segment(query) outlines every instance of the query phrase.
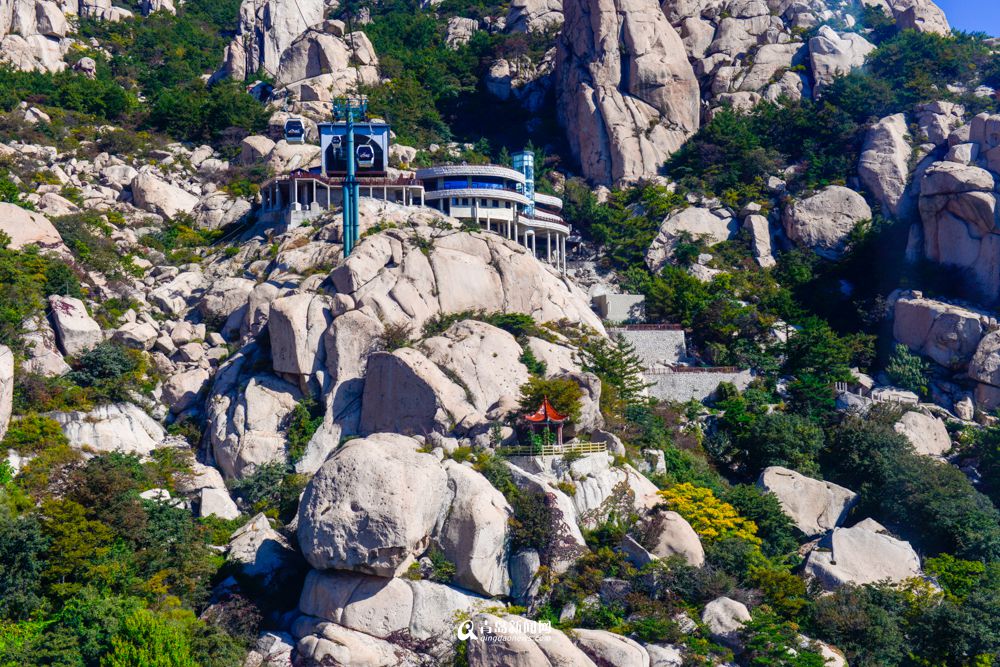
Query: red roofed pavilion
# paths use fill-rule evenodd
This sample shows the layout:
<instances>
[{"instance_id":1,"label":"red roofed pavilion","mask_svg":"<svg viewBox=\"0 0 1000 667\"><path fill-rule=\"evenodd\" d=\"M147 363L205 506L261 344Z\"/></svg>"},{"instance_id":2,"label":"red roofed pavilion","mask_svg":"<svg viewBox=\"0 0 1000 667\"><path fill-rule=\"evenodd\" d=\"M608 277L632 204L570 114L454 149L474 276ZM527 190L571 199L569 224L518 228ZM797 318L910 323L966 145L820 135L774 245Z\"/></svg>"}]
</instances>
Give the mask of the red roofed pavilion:
<instances>
[{"instance_id":1,"label":"red roofed pavilion","mask_svg":"<svg viewBox=\"0 0 1000 667\"><path fill-rule=\"evenodd\" d=\"M548 430L551 425L557 425L557 446L562 446L563 442L563 424L566 420L567 416L557 412L545 396L541 405L535 412L525 416L525 420L531 424L533 428L544 427Z\"/></svg>"}]
</instances>

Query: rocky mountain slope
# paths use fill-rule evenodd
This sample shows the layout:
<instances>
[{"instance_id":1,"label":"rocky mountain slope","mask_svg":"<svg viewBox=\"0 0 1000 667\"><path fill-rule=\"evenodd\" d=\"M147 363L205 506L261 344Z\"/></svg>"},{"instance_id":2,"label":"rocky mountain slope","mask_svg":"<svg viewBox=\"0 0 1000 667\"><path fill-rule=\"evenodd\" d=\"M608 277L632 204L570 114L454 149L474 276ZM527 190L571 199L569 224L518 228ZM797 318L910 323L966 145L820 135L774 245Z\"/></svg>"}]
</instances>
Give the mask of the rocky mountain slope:
<instances>
[{"instance_id":1,"label":"rocky mountain slope","mask_svg":"<svg viewBox=\"0 0 1000 667\"><path fill-rule=\"evenodd\" d=\"M314 0L144 2L128 6L0 0L0 437L0 665L606 665L644 667L678 665L988 665L1000 660L1000 341L995 310L1000 293L997 197L1000 168L1000 45L988 36L953 33L940 8L925 0L681 0L327 3ZM538 191L560 196L578 242L564 274L517 242L434 210L362 198L360 244L346 259L338 209L291 228L268 215L260 190L270 179L318 165L317 127L336 96L356 93L392 123L391 178L436 163L503 163L526 145L535 152ZM593 298L620 292L642 296L646 326L630 329L595 315ZM655 400L664 377L712 383L698 400ZM543 405L565 417L558 436L525 420ZM281 131L291 113L305 119L307 143L288 143Z\"/></svg>"}]
</instances>

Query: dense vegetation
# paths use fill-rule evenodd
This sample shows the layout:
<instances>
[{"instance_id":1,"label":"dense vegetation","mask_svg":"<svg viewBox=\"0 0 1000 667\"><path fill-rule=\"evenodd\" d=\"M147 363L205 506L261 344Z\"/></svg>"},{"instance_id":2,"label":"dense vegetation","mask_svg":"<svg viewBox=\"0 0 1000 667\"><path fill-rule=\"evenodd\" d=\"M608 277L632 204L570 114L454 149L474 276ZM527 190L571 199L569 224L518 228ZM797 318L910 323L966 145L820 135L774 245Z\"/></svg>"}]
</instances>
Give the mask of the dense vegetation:
<instances>
[{"instance_id":1,"label":"dense vegetation","mask_svg":"<svg viewBox=\"0 0 1000 667\"><path fill-rule=\"evenodd\" d=\"M58 425L47 417L29 416L12 424L2 446L35 457L15 480L5 477L0 488L0 605L0 664L97 665L239 665L261 617L245 599L237 597L215 602L222 622L209 626L194 615L209 602L209 591L223 559L208 546L215 541L218 521L195 520L188 509L141 498L140 492L152 488L174 489L178 480L189 471L190 462L180 450L159 450L147 464L132 455L106 454L84 461L67 443Z\"/></svg>"},{"instance_id":2,"label":"dense vegetation","mask_svg":"<svg viewBox=\"0 0 1000 667\"><path fill-rule=\"evenodd\" d=\"M668 473L652 477L663 489L667 504L687 518L705 543L708 564L699 571L671 561L636 571L615 548L634 517L618 516L590 536L597 550L555 585L551 607L540 611L556 621L561 602L583 603L609 575L630 583L618 606L585 609L579 624L641 634L649 631L707 657L713 650L700 635L679 634L675 615L723 594L758 604L744 637L753 654L747 664L774 665L810 664L808 654L794 663L781 643L783 624L844 649L851 665L994 664L1000 647L1000 628L994 616L1000 599L1000 515L996 483L985 480L977 488L956 466L917 455L893 426L901 410L876 410L864 417L835 411L833 383L850 379L852 367L884 371L893 382L926 396L932 367L903 347L879 346L886 294L898 286L919 286L935 294L948 293L945 276L926 267L907 268L902 261L909 220L895 222L877 218L854 231L842 260L829 261L802 250L783 253L774 269L757 268L745 238L710 247L695 239L680 239L672 263L654 274L645 266L645 253L665 216L687 205L687 192L717 198L736 210L755 202L767 213L774 196L767 179L781 175L784 191L794 196L852 179L865 130L876 119L942 98L962 103L973 114L996 104L971 94L977 85L996 83L998 65L980 36L897 33L891 24L872 33L879 46L863 69L834 81L820 100L757 105L752 112L719 111L667 164L668 174L681 184L675 193L653 183L613 192L603 204L583 182L568 181L566 215L600 246L600 261L624 278L624 288L645 295L648 318L682 324L692 332L696 355L707 364L751 366L759 377L744 393L724 388L707 416L700 407L630 406L625 421L609 420L630 447L662 449ZM903 586L843 587L832 595L818 596L797 577L799 535L769 497L752 486L763 469L776 464L853 489L862 496L854 517L873 517L910 542L926 557L925 570L941 589L916 580ZM961 433L965 453L981 457L981 472L1000 470L996 430L972 427ZM704 251L714 256L709 265L722 272L707 283L690 276L686 267Z\"/></svg>"}]
</instances>

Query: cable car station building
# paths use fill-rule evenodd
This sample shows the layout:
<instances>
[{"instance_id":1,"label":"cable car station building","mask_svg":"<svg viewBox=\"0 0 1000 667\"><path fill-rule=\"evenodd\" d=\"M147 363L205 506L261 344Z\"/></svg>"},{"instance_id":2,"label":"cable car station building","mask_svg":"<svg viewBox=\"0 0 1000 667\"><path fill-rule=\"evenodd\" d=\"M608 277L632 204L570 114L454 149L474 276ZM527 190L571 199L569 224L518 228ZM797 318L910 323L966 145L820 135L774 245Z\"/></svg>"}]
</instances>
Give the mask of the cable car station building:
<instances>
[{"instance_id":1,"label":"cable car station building","mask_svg":"<svg viewBox=\"0 0 1000 667\"><path fill-rule=\"evenodd\" d=\"M390 129L388 123L363 121L354 123L354 156L359 195L407 206L429 206L459 220L473 221L485 230L502 235L523 245L540 258L565 271L566 243L571 228L561 219L562 199L534 192L534 155L527 151L514 155L513 168L495 165L443 165L416 170L415 175L390 175L388 164ZM264 182L261 192L263 202L261 216L265 221L288 228L296 227L344 204L342 191L347 171L346 124L342 122L319 123L321 167L298 171ZM289 144L298 137L289 136Z\"/></svg>"}]
</instances>

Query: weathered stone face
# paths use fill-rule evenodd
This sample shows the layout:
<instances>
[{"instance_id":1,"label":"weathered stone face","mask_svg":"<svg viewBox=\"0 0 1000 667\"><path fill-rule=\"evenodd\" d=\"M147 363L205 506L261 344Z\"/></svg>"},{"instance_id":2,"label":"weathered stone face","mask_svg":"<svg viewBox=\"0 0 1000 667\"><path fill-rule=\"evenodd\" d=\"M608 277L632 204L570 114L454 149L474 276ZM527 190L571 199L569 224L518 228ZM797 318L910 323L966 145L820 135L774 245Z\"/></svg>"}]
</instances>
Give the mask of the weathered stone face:
<instances>
[{"instance_id":1,"label":"weathered stone face","mask_svg":"<svg viewBox=\"0 0 1000 667\"><path fill-rule=\"evenodd\" d=\"M557 55L556 90L559 116L574 154L588 179L603 184L629 182L656 175L663 163L699 126L699 87L680 38L654 0L568 0L563 7L565 19Z\"/></svg>"},{"instance_id":2,"label":"weathered stone face","mask_svg":"<svg viewBox=\"0 0 1000 667\"><path fill-rule=\"evenodd\" d=\"M870 518L851 528L837 528L820 543L821 548L811 551L805 563L805 574L818 580L825 588L832 589L847 584L862 585L886 580L896 583L921 574L919 558L909 543L894 538L880 525Z\"/></svg>"},{"instance_id":3,"label":"weathered stone face","mask_svg":"<svg viewBox=\"0 0 1000 667\"><path fill-rule=\"evenodd\" d=\"M905 197L909 179L909 163L912 152L908 138L907 120L904 114L897 114L882 119L867 132L858 170L861 181L882 205L883 212L894 217L906 209L908 202Z\"/></svg>"},{"instance_id":4,"label":"weathered stone face","mask_svg":"<svg viewBox=\"0 0 1000 667\"><path fill-rule=\"evenodd\" d=\"M776 496L784 511L805 535L812 536L821 534L840 525L858 498L857 494L843 487L829 482L812 479L787 468L772 466L763 471L757 483L760 488Z\"/></svg>"},{"instance_id":5,"label":"weathered stone face","mask_svg":"<svg viewBox=\"0 0 1000 667\"><path fill-rule=\"evenodd\" d=\"M306 490L300 506L298 536L304 556L316 569L340 569L389 577L398 576L434 543L456 567L456 584L486 595L508 595L511 586L507 571L510 507L504 497L478 472L452 461L439 462L435 456L418 451L419 442L397 434L383 433L352 441L338 450L319 470Z\"/></svg>"},{"instance_id":6,"label":"weathered stone face","mask_svg":"<svg viewBox=\"0 0 1000 667\"><path fill-rule=\"evenodd\" d=\"M829 186L808 197L793 202L786 207L783 213L784 228L788 238L801 247L811 248L822 256L835 259L843 253L848 236L860 222L871 219L872 212L864 198L859 194L848 188L840 186Z\"/></svg>"}]
</instances>

